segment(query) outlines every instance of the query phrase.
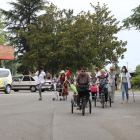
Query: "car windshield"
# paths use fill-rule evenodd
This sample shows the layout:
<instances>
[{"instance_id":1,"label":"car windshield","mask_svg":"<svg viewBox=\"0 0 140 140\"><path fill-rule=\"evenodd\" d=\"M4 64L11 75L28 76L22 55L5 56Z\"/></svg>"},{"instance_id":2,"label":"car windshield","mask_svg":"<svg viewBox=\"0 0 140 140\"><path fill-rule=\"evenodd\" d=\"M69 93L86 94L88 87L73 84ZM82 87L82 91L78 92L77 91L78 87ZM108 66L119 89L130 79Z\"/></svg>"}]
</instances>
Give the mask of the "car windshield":
<instances>
[{"instance_id":1,"label":"car windshield","mask_svg":"<svg viewBox=\"0 0 140 140\"><path fill-rule=\"evenodd\" d=\"M8 77L9 75L9 71L1 70L0 71L0 78Z\"/></svg>"}]
</instances>

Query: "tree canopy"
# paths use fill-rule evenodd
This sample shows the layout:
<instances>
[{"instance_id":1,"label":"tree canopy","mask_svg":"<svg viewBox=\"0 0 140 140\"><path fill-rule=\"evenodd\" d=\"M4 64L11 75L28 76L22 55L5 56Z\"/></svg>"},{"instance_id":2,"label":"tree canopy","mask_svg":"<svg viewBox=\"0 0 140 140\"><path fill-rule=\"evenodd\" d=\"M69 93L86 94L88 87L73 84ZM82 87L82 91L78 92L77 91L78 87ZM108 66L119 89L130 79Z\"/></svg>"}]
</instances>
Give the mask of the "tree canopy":
<instances>
[{"instance_id":1,"label":"tree canopy","mask_svg":"<svg viewBox=\"0 0 140 140\"><path fill-rule=\"evenodd\" d=\"M3 30L4 28L2 18L2 14L0 12L0 45L4 45L4 44L6 41L4 35L4 31Z\"/></svg>"},{"instance_id":2,"label":"tree canopy","mask_svg":"<svg viewBox=\"0 0 140 140\"><path fill-rule=\"evenodd\" d=\"M103 67L110 63L117 63L119 58L124 58L123 54L126 50L125 46L126 46L127 42L122 42L124 41L118 39L115 35L120 31L122 27L118 26L119 22L113 15L110 15L111 11L110 12L105 4L102 7L98 2L97 6L91 5L94 10L93 14L90 13L90 11L84 12L85 11L80 12L77 16L73 16L73 12L64 9L60 11L53 3L45 7L46 13L38 18L38 23L37 21L38 26L31 24L27 26L30 28L30 34L29 34L23 30L19 31L19 35L23 37L27 40L30 50L24 54L23 64L26 66L30 65L35 66L44 65L47 70L50 71L55 72L59 69L63 69L67 66L71 68L74 71L78 69L83 66L90 68L94 65L99 67ZM66 13L70 13L69 17Z\"/></svg>"},{"instance_id":3,"label":"tree canopy","mask_svg":"<svg viewBox=\"0 0 140 140\"><path fill-rule=\"evenodd\" d=\"M132 9L133 14L131 15L127 18L123 20L124 26L125 27L128 29L133 28L137 29L135 30L140 30L140 5L134 9Z\"/></svg>"}]
</instances>

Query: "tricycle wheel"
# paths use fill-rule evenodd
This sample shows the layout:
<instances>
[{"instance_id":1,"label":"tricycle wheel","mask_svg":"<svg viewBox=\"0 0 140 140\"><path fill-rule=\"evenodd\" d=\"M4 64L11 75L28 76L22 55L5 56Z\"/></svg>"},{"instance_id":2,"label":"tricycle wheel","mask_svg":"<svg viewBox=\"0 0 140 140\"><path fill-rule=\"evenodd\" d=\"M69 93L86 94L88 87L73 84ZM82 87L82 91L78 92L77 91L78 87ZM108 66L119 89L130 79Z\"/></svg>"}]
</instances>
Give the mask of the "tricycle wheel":
<instances>
[{"instance_id":1,"label":"tricycle wheel","mask_svg":"<svg viewBox=\"0 0 140 140\"><path fill-rule=\"evenodd\" d=\"M74 101L72 99L71 106L71 113L73 113L74 105Z\"/></svg>"},{"instance_id":2,"label":"tricycle wheel","mask_svg":"<svg viewBox=\"0 0 140 140\"><path fill-rule=\"evenodd\" d=\"M91 100L89 98L89 112L91 115L92 107Z\"/></svg>"}]
</instances>

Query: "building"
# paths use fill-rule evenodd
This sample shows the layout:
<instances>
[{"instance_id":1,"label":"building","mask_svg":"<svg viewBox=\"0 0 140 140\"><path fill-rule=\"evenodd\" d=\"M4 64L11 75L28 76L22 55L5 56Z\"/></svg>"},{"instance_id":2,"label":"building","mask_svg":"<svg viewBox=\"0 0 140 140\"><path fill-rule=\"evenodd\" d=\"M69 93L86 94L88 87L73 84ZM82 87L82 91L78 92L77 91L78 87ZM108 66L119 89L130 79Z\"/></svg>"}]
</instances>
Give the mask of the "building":
<instances>
[{"instance_id":1,"label":"building","mask_svg":"<svg viewBox=\"0 0 140 140\"><path fill-rule=\"evenodd\" d=\"M14 47L12 46L0 45L0 60L14 60Z\"/></svg>"}]
</instances>

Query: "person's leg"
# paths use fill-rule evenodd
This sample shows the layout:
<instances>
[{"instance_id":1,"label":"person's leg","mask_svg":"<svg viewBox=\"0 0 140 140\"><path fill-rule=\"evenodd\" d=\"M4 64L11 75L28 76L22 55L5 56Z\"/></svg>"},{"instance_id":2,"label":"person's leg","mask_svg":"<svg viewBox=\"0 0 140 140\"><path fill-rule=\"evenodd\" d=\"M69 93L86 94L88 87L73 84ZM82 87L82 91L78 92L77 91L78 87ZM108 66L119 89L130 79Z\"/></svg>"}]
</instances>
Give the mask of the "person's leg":
<instances>
[{"instance_id":1,"label":"person's leg","mask_svg":"<svg viewBox=\"0 0 140 140\"><path fill-rule=\"evenodd\" d=\"M66 86L67 84L67 90L66 97L67 99L67 95L69 94L69 85L67 81Z\"/></svg>"},{"instance_id":2,"label":"person's leg","mask_svg":"<svg viewBox=\"0 0 140 140\"><path fill-rule=\"evenodd\" d=\"M128 83L125 83L125 88L127 101L125 102L128 103L129 99L128 87Z\"/></svg>"},{"instance_id":3,"label":"person's leg","mask_svg":"<svg viewBox=\"0 0 140 140\"><path fill-rule=\"evenodd\" d=\"M92 92L92 100L94 100L95 92Z\"/></svg>"},{"instance_id":4,"label":"person's leg","mask_svg":"<svg viewBox=\"0 0 140 140\"><path fill-rule=\"evenodd\" d=\"M86 92L86 104L89 100L90 95L89 92Z\"/></svg>"},{"instance_id":5,"label":"person's leg","mask_svg":"<svg viewBox=\"0 0 140 140\"><path fill-rule=\"evenodd\" d=\"M39 93L40 99L39 97L40 101L42 98L42 94L41 90L43 83L40 83L38 86Z\"/></svg>"},{"instance_id":6,"label":"person's leg","mask_svg":"<svg viewBox=\"0 0 140 140\"><path fill-rule=\"evenodd\" d=\"M56 83L54 83L54 89L56 92Z\"/></svg>"},{"instance_id":7,"label":"person's leg","mask_svg":"<svg viewBox=\"0 0 140 140\"><path fill-rule=\"evenodd\" d=\"M107 102L108 96L108 89L106 88L104 88L105 98L105 102Z\"/></svg>"},{"instance_id":8,"label":"person's leg","mask_svg":"<svg viewBox=\"0 0 140 140\"><path fill-rule=\"evenodd\" d=\"M111 89L111 100L114 101L114 96L116 87L114 86L112 86Z\"/></svg>"},{"instance_id":9,"label":"person's leg","mask_svg":"<svg viewBox=\"0 0 140 140\"><path fill-rule=\"evenodd\" d=\"M80 101L80 99L79 94L78 92L77 99L77 104L79 107Z\"/></svg>"},{"instance_id":10,"label":"person's leg","mask_svg":"<svg viewBox=\"0 0 140 140\"><path fill-rule=\"evenodd\" d=\"M124 103L124 94L125 90L124 83L121 84L122 92L122 103Z\"/></svg>"}]
</instances>

